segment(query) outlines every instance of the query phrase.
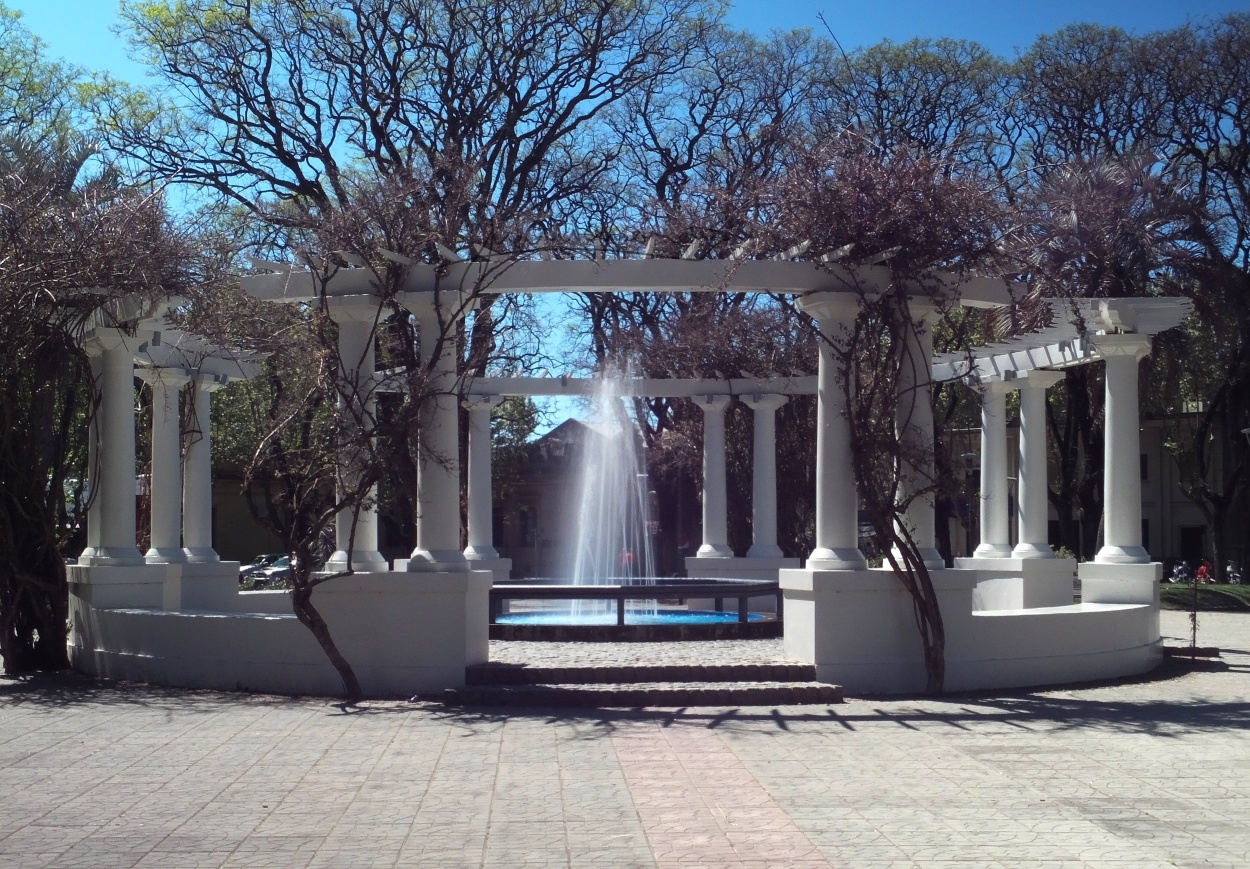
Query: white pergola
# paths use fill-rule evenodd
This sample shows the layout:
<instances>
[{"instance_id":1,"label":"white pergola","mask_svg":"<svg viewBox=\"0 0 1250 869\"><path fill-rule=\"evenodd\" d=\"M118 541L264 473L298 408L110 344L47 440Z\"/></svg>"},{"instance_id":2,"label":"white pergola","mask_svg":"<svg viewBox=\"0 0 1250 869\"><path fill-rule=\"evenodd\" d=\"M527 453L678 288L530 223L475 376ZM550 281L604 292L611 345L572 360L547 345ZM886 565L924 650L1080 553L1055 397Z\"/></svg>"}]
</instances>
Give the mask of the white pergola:
<instances>
[{"instance_id":1,"label":"white pergola","mask_svg":"<svg viewBox=\"0 0 1250 869\"><path fill-rule=\"evenodd\" d=\"M1152 336L1181 324L1191 311L1188 300L1173 298L1124 298L1052 301L1052 327L977 350L974 355L945 354L934 361L934 377L938 380L966 379L982 389L980 543L974 555L978 558L1035 558L1054 557L1047 540L1047 461L1045 390L1062 379L1062 369L1103 360L1105 366L1104 544L1094 560L1110 564L1150 563L1150 556L1142 546L1139 453L1138 361L1150 353ZM1020 390L1019 487L1016 547L1009 545L1008 482L1005 394L1014 389Z\"/></svg>"},{"instance_id":2,"label":"white pergola","mask_svg":"<svg viewBox=\"0 0 1250 869\"><path fill-rule=\"evenodd\" d=\"M160 309L147 310L120 329L114 316L97 318L81 335L100 388L100 404L89 445L95 495L88 512L88 545L77 561L83 566L128 566L144 564L209 563L219 560L212 543L210 394L234 380L249 379L259 373L260 356L210 344L201 338L168 327L162 310L178 301L174 299ZM150 385L152 402L151 507L151 547L145 555L136 548L135 475L136 461L134 383L136 376ZM181 392L188 383L194 383L194 417L198 427L186 440L184 457L181 424Z\"/></svg>"},{"instance_id":3,"label":"white pergola","mask_svg":"<svg viewBox=\"0 0 1250 869\"><path fill-rule=\"evenodd\" d=\"M902 373L897 427L918 450L933 450L932 383L962 378L983 388L981 546L952 570L938 570L932 498L908 498L907 522L929 566L947 629L947 685L953 689L1035 685L1144 672L1160 659L1157 590L1160 569L1141 547L1136 362L1151 349L1151 336L1182 321L1187 303L1169 299L1095 300L1054 307L1054 327L967 355L933 359L929 324L947 305L1000 306L1010 303L1013 289L1002 279L937 276L912 292L911 367ZM282 303L323 303L338 325L346 400L371 413L375 394L394 385L374 370L372 333L385 304L396 303L415 317L432 395L422 408L416 549L390 567L378 550L376 514L359 516L354 541L345 516L330 568L345 569L349 543L355 574L318 587L318 606L368 695L405 696L463 684L465 666L487 660L488 594L498 559L490 534L489 411L504 396L589 392L590 382L573 378L459 378L455 342L443 339L482 293L684 292L764 292L791 295L826 335L835 336L855 320L861 298L895 289L885 266L784 261L599 260L415 263L393 255L400 272L398 290L383 299L378 274L365 267L345 267L326 275L286 264L257 263L268 272L242 278L243 288L256 299ZM255 358L221 351L159 325L153 312L133 313L139 332L98 322L84 336L104 393L91 465L101 471L86 551L71 570L71 657L82 671L170 684L287 692L336 693L339 679L280 592L239 593L234 565L217 561L210 537L208 482L208 394L230 379L255 374ZM815 664L818 678L858 691L910 691L925 683L912 603L899 582L868 566L858 547L858 502L843 389L830 347L824 345L815 377L630 382L634 395L690 397L704 412L704 544L688 565L694 575L732 575L744 566L776 575L785 596L786 656ZM1080 565L1082 600L1072 603L1073 562L1055 558L1046 542L1044 394L1066 367L1100 360L1107 366L1106 543L1095 562ZM817 395L815 547L802 568L782 560L776 544L775 411L793 394ZM735 398L754 410L754 541L747 558L733 559L725 537L724 409ZM135 548L133 378L137 372L153 386L153 537L146 557ZM1004 398L1009 389L1021 389L1019 546L1009 548ZM189 442L177 483L177 388L184 378L195 379L200 439ZM458 402L470 409L468 548L460 549ZM925 486L924 468L902 488Z\"/></svg>"},{"instance_id":4,"label":"white pergola","mask_svg":"<svg viewBox=\"0 0 1250 869\"><path fill-rule=\"evenodd\" d=\"M417 545L406 564L397 563L395 570L443 569L463 558L500 567L490 535L489 412L504 395L587 395L594 381L571 378L480 378L457 384L453 343L441 340L451 322L469 313L478 294L642 292L670 293L739 292L792 294L825 335L835 336L854 322L861 296L878 296L892 287L893 276L887 266L751 260L634 259L607 260L445 262L437 266L409 262L393 301L413 313L419 323L426 362L437 347L442 355L432 364L434 396L421 430L438 461L419 464ZM816 377L763 380L638 380L624 385L627 394L690 397L704 410L703 543L689 567L695 573L725 573L726 563L709 564L705 559L732 559L727 541L724 428L724 410L736 395L755 411L756 441L761 447L775 441L774 414L789 394L819 395L816 546L807 563L837 569L857 569L866 566L858 547L857 494L852 471L843 395L830 347L824 348ZM328 276L285 264L257 262L272 273L244 277L244 289L255 298L268 301L309 303L325 297L330 315L341 325L342 358L363 359L361 325L376 321L380 305L377 274L364 267L343 267ZM938 314L934 295L968 306L995 307L1011 303L1011 286L1003 279L938 274L915 288L912 314L923 324L912 333L917 358L929 358L932 341L924 324ZM776 482L774 449L757 449L753 478L754 540L746 570L784 567L776 540ZM458 552L460 530L455 512L436 506L457 503L459 487L458 422L453 401L459 396L470 409L469 508L468 548ZM928 370L916 370L900 391L914 400L899 416L922 445L931 445L933 420L928 402L916 400L932 377ZM377 549L376 519L368 515L357 532L352 564L356 570L386 570ZM907 519L919 532L928 563L942 566L933 541L933 499L916 498ZM385 389L386 376L376 376L373 385L359 379L348 387L351 391ZM343 517L339 536L349 533L350 517Z\"/></svg>"}]
</instances>

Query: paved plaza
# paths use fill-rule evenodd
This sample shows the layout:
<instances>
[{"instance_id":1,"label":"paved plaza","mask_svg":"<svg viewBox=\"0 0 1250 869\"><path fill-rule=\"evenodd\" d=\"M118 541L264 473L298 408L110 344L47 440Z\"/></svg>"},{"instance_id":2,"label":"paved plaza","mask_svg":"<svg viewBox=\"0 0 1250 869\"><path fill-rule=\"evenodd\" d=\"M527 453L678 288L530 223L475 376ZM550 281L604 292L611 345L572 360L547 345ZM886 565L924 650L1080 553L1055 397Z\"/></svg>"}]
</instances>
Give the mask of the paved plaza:
<instances>
[{"instance_id":1,"label":"paved plaza","mask_svg":"<svg viewBox=\"0 0 1250 869\"><path fill-rule=\"evenodd\" d=\"M348 710L324 701L102 685L73 677L17 682L0 678L0 867L502 867L1125 867L1247 867L1250 858L1250 614L1203 614L1198 642L1224 650L1218 663L1170 663L1151 677L1111 685L927 699L850 698L838 706L624 710L449 710L436 703L378 702ZM624 653L631 663L703 652L724 660L779 655L779 645L572 647L538 651L582 660ZM1163 613L1164 632L1172 646L1187 642L1184 614ZM492 644L496 658L532 660L532 647Z\"/></svg>"}]
</instances>

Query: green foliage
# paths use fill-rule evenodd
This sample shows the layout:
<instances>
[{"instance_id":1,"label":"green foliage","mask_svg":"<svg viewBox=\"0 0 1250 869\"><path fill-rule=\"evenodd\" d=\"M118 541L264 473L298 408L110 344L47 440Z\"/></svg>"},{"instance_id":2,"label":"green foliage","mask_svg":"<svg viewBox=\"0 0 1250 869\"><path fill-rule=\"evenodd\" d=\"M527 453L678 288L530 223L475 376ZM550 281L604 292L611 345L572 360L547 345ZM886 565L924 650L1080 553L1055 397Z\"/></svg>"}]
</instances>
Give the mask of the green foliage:
<instances>
[{"instance_id":1,"label":"green foliage","mask_svg":"<svg viewBox=\"0 0 1250 869\"><path fill-rule=\"evenodd\" d=\"M1250 611L1250 587L1242 585L1199 585L1196 590L1187 585L1171 585L1160 588L1160 604L1163 609L1189 611L1196 605L1198 611Z\"/></svg>"},{"instance_id":2,"label":"green foliage","mask_svg":"<svg viewBox=\"0 0 1250 869\"><path fill-rule=\"evenodd\" d=\"M497 502L512 503L514 494L524 479L529 464L530 452L526 447L533 437L535 432L544 422L544 415L531 398L524 396L507 396L491 412L492 473L493 495Z\"/></svg>"},{"instance_id":3,"label":"green foliage","mask_svg":"<svg viewBox=\"0 0 1250 869\"><path fill-rule=\"evenodd\" d=\"M45 44L30 32L21 22L21 15L0 2L0 126L8 138L39 142L49 139L63 139L73 133L79 107L75 99L75 87L83 78L83 69L45 58Z\"/></svg>"},{"instance_id":4,"label":"green foliage","mask_svg":"<svg viewBox=\"0 0 1250 869\"><path fill-rule=\"evenodd\" d=\"M507 396L491 412L491 427L492 449L496 451L502 451L519 446L531 440L536 430L543 422L543 413L529 396Z\"/></svg>"}]
</instances>

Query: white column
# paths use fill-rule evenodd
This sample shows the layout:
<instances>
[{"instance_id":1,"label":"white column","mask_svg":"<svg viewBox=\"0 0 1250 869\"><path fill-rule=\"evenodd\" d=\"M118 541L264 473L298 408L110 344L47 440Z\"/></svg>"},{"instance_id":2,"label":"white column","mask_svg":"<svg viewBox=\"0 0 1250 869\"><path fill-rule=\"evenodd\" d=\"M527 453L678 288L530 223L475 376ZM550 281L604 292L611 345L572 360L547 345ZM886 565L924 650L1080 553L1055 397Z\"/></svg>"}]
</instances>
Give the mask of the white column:
<instances>
[{"instance_id":1,"label":"white column","mask_svg":"<svg viewBox=\"0 0 1250 869\"><path fill-rule=\"evenodd\" d=\"M464 556L460 546L460 512L458 414L455 390L457 371L456 346L450 323L443 324L433 303L416 309L420 330L420 353L428 371L427 394L421 414L420 440L421 446L418 462L417 523L417 545L411 556L412 561L430 564L464 563Z\"/></svg>"},{"instance_id":2,"label":"white column","mask_svg":"<svg viewBox=\"0 0 1250 869\"><path fill-rule=\"evenodd\" d=\"M851 436L847 413L847 395L830 340L840 340L843 330L852 324L858 311L858 301L850 295L820 293L801 297L800 308L814 317L822 336L818 366L815 547L806 562L807 568L826 570L863 570L868 565L858 547L858 497L851 446Z\"/></svg>"},{"instance_id":3,"label":"white column","mask_svg":"<svg viewBox=\"0 0 1250 869\"><path fill-rule=\"evenodd\" d=\"M144 558L148 563L181 563L187 559L181 545L182 491L180 389L191 379L182 368L154 368L139 370L139 375L150 387L151 401L150 546Z\"/></svg>"},{"instance_id":4,"label":"white column","mask_svg":"<svg viewBox=\"0 0 1250 869\"><path fill-rule=\"evenodd\" d=\"M360 437L368 437L375 427L375 355L374 336L379 302L371 300L369 304L345 306L333 305L330 311L339 331L340 393L338 406L358 418L363 429ZM357 572L385 572L388 568L387 560L378 550L378 524L375 486L363 495L363 502L358 509L343 509L336 516L336 550L327 561L326 571L336 572L348 570L347 553L351 551L351 569ZM350 455L344 455L344 478L349 481L353 473Z\"/></svg>"},{"instance_id":5,"label":"white column","mask_svg":"<svg viewBox=\"0 0 1250 869\"><path fill-rule=\"evenodd\" d=\"M905 355L901 362L898 380L899 393L896 426L904 454L912 460L900 468L900 496L908 506L903 520L907 525L928 569L941 569L945 563L936 548L934 493L932 384L932 335L927 321L937 313L932 305L914 301L910 305L910 325L904 323L905 341Z\"/></svg>"},{"instance_id":6,"label":"white column","mask_svg":"<svg viewBox=\"0 0 1250 869\"><path fill-rule=\"evenodd\" d=\"M183 544L186 561L194 563L218 562L220 558L212 546L212 484L210 394L225 385L212 375L200 373L193 378L194 412L186 438L183 472Z\"/></svg>"},{"instance_id":7,"label":"white column","mask_svg":"<svg viewBox=\"0 0 1250 869\"><path fill-rule=\"evenodd\" d=\"M703 499L702 508L703 542L697 553L698 558L732 558L733 553L727 542L727 504L724 412L731 399L726 395L695 396L694 401L704 410L703 455Z\"/></svg>"},{"instance_id":8,"label":"white column","mask_svg":"<svg viewBox=\"0 0 1250 869\"><path fill-rule=\"evenodd\" d=\"M747 553L748 558L782 558L782 552L777 543L777 492L775 414L789 399L783 395L742 395L742 401L753 411L752 500L752 522L753 542Z\"/></svg>"},{"instance_id":9,"label":"white column","mask_svg":"<svg viewBox=\"0 0 1250 869\"><path fill-rule=\"evenodd\" d=\"M493 544L493 508L490 417L492 409L502 402L501 396L471 396L462 402L469 411L467 503L468 507L468 544L464 552L465 558L471 560L498 559L498 553Z\"/></svg>"},{"instance_id":10,"label":"white column","mask_svg":"<svg viewBox=\"0 0 1250 869\"><path fill-rule=\"evenodd\" d=\"M1063 379L1063 374L1057 371L1031 370L1020 374L1014 383L1020 389L1020 410L1017 519L1018 541L1012 555L1016 558L1054 558L1054 553L1048 542L1048 481L1046 399L1046 389Z\"/></svg>"},{"instance_id":11,"label":"white column","mask_svg":"<svg viewBox=\"0 0 1250 869\"><path fill-rule=\"evenodd\" d=\"M95 565L128 565L144 563L136 545L136 486L134 365L129 336L117 329L96 329L92 336L93 349L100 356L100 405L97 411L97 446L98 464L91 470L98 471L98 486L93 485L96 506L90 517L98 522L99 533L93 553L83 556L83 563Z\"/></svg>"},{"instance_id":12,"label":"white column","mask_svg":"<svg viewBox=\"0 0 1250 869\"><path fill-rule=\"evenodd\" d=\"M1138 379L1138 363L1150 350L1150 338L1138 335L1110 335L1096 337L1093 343L1105 361L1104 544L1095 557L1097 563L1149 563L1150 557L1141 544L1140 433Z\"/></svg>"},{"instance_id":13,"label":"white column","mask_svg":"<svg viewBox=\"0 0 1250 869\"><path fill-rule=\"evenodd\" d=\"M1012 550L1010 539L1007 432L1006 427L1006 395L1010 388L1001 378L995 377L982 381L981 468L979 500L981 540L974 553L977 558L1001 558L1010 557Z\"/></svg>"},{"instance_id":14,"label":"white column","mask_svg":"<svg viewBox=\"0 0 1250 869\"><path fill-rule=\"evenodd\" d=\"M102 421L98 412L93 417L89 426L88 437L88 480L85 493L88 497L87 520L87 544L79 558L79 564L90 564L101 548L100 537L101 533L100 500L97 496L100 483L99 475L100 467L100 431ZM84 348L88 354L91 373L93 383L102 384L103 374L102 349L97 342L88 342Z\"/></svg>"}]
</instances>

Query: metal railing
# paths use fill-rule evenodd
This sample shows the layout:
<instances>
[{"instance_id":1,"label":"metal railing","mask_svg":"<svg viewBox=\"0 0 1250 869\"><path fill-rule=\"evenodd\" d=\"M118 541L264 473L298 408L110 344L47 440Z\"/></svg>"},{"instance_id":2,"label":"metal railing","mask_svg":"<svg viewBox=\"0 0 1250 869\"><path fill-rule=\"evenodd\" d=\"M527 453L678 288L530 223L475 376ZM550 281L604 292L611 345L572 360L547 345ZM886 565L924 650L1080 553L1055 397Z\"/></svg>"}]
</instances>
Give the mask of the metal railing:
<instances>
[{"instance_id":1,"label":"metal railing","mask_svg":"<svg viewBox=\"0 0 1250 869\"><path fill-rule=\"evenodd\" d=\"M503 601L516 599L539 600L616 600L616 625L625 625L626 602L630 600L712 598L717 611L723 611L724 599L737 599L738 624L748 622L748 600L753 597L774 596L776 600L776 619L782 620L783 595L776 581L765 581L722 579L717 580L664 578L651 581L628 580L618 584L588 585L537 583L532 580L506 580L495 584L490 591L490 620L493 625L501 613Z\"/></svg>"}]
</instances>

